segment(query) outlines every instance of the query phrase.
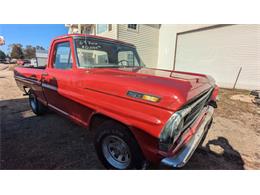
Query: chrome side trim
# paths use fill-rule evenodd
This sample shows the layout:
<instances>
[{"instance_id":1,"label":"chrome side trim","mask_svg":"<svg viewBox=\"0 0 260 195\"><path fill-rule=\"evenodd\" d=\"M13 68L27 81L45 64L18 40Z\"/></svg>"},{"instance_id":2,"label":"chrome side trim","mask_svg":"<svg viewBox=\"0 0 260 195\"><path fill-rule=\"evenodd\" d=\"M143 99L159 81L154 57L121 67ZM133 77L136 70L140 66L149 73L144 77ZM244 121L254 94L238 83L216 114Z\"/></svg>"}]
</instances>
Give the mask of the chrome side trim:
<instances>
[{"instance_id":1,"label":"chrome side trim","mask_svg":"<svg viewBox=\"0 0 260 195\"><path fill-rule=\"evenodd\" d=\"M42 83L40 81L32 79L19 76L14 76L15 79L25 82L31 84L36 84L40 85Z\"/></svg>"},{"instance_id":2,"label":"chrome side trim","mask_svg":"<svg viewBox=\"0 0 260 195\"><path fill-rule=\"evenodd\" d=\"M211 122L214 111L214 108L210 106L209 105L207 112L207 113L202 123L196 132L188 143L184 147L180 152L173 156L162 159L161 164L161 165L170 167L175 168L180 168L184 166L188 161L191 157L198 146L205 133L206 133L209 127L210 122Z\"/></svg>"},{"instance_id":3,"label":"chrome side trim","mask_svg":"<svg viewBox=\"0 0 260 195\"><path fill-rule=\"evenodd\" d=\"M48 106L53 109L67 116L68 116L70 115L66 112L56 107L51 104L48 103Z\"/></svg>"},{"instance_id":4,"label":"chrome side trim","mask_svg":"<svg viewBox=\"0 0 260 195\"><path fill-rule=\"evenodd\" d=\"M89 126L87 125L89 124L79 119L72 115L71 115L68 113L56 107L51 104L48 104L49 107L57 111L58 112L59 112L69 118L73 119L79 123L80 123L85 126Z\"/></svg>"},{"instance_id":5,"label":"chrome side trim","mask_svg":"<svg viewBox=\"0 0 260 195\"><path fill-rule=\"evenodd\" d=\"M15 76L15 79L25 82L29 84L36 84L40 85L42 84L42 87L52 90L57 91L58 88L57 87L46 83L41 83L41 81L35 80L32 79L19 76Z\"/></svg>"},{"instance_id":6,"label":"chrome side trim","mask_svg":"<svg viewBox=\"0 0 260 195\"><path fill-rule=\"evenodd\" d=\"M42 83L42 87L45 88L55 91L59 90L58 89L57 87L46 83Z\"/></svg>"}]
</instances>

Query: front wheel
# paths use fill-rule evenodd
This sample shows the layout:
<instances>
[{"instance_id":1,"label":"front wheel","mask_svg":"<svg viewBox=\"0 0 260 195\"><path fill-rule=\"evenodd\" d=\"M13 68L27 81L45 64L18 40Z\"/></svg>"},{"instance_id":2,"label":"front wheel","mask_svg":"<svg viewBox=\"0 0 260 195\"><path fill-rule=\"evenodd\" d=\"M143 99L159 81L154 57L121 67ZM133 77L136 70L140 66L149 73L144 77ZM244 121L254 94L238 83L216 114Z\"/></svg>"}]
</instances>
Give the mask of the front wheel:
<instances>
[{"instance_id":1,"label":"front wheel","mask_svg":"<svg viewBox=\"0 0 260 195\"><path fill-rule=\"evenodd\" d=\"M105 167L109 169L117 169L121 170L132 169L141 169L144 163L144 159L141 151L135 139L126 127L114 121L110 120L102 123L96 130L97 131L95 141L95 147L99 158Z\"/></svg>"},{"instance_id":2,"label":"front wheel","mask_svg":"<svg viewBox=\"0 0 260 195\"><path fill-rule=\"evenodd\" d=\"M31 108L32 111L37 115L41 115L45 113L47 109L47 107L42 104L42 103L38 101L34 93L32 92L30 92L29 95L29 104Z\"/></svg>"}]
</instances>

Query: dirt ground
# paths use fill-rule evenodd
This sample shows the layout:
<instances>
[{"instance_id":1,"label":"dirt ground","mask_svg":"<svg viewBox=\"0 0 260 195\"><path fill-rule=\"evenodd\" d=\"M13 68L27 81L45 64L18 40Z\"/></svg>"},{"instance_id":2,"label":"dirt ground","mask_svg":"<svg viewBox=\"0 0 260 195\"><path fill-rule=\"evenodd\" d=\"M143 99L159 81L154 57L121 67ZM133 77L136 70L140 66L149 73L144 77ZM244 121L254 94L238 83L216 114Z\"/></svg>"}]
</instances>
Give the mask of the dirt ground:
<instances>
[{"instance_id":1,"label":"dirt ground","mask_svg":"<svg viewBox=\"0 0 260 195\"><path fill-rule=\"evenodd\" d=\"M22 95L22 92L18 89L14 80L12 71L0 64L0 158L0 169L103 169L103 168L96 156L93 144L93 133L52 112L40 117L35 116L29 108L27 97ZM253 104L230 99L231 96L239 94L249 94L249 91L220 89L220 100L218 103L218 108L215 113L214 123L205 140L202 147L198 148L193 156L190 160L185 169L260 169L260 108Z\"/></svg>"}]
</instances>

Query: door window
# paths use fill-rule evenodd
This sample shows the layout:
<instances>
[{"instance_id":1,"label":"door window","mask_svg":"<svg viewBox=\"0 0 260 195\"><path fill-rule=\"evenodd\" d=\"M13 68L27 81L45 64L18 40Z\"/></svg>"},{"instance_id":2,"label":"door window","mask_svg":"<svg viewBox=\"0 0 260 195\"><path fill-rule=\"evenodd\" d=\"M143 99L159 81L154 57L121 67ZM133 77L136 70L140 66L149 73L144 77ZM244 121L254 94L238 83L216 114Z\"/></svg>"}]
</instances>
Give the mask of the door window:
<instances>
[{"instance_id":1,"label":"door window","mask_svg":"<svg viewBox=\"0 0 260 195\"><path fill-rule=\"evenodd\" d=\"M72 59L71 54L70 43L68 42L62 42L64 43L60 43L56 44L56 49L54 61L53 67L57 69L71 69L72 67Z\"/></svg>"}]
</instances>

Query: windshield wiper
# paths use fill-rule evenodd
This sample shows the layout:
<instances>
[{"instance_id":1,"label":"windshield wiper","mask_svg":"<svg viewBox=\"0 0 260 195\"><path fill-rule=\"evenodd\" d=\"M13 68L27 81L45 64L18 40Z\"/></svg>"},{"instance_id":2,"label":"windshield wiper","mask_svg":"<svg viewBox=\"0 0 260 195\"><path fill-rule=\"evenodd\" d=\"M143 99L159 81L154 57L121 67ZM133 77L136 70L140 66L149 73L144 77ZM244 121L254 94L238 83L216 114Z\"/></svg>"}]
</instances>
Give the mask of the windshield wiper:
<instances>
[{"instance_id":1,"label":"windshield wiper","mask_svg":"<svg viewBox=\"0 0 260 195\"><path fill-rule=\"evenodd\" d=\"M92 66L92 68L119 68L119 66Z\"/></svg>"},{"instance_id":2,"label":"windshield wiper","mask_svg":"<svg viewBox=\"0 0 260 195\"><path fill-rule=\"evenodd\" d=\"M125 65L127 66L118 66L120 67L127 68L140 67L142 66L137 66L131 65L133 66L129 66Z\"/></svg>"},{"instance_id":3,"label":"windshield wiper","mask_svg":"<svg viewBox=\"0 0 260 195\"><path fill-rule=\"evenodd\" d=\"M118 68L119 66L115 64L104 64L100 65L89 65L88 68Z\"/></svg>"}]
</instances>

